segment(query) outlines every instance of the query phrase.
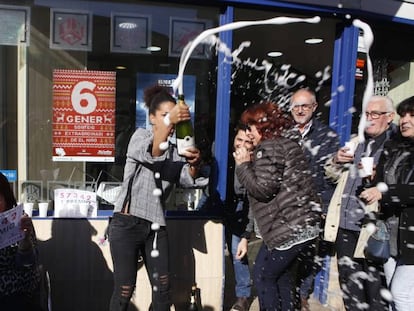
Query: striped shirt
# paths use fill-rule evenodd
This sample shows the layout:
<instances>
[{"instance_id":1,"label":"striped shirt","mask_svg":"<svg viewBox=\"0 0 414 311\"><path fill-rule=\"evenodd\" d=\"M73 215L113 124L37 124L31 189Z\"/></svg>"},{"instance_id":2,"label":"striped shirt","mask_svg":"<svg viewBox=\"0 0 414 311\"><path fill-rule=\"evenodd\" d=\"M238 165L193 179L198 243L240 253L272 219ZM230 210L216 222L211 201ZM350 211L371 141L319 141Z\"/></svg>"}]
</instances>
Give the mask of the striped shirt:
<instances>
[{"instance_id":1,"label":"striped shirt","mask_svg":"<svg viewBox=\"0 0 414 311\"><path fill-rule=\"evenodd\" d=\"M153 157L151 153L153 138L153 134L151 130L138 128L131 138L128 147L126 164L124 170L124 178L121 190L118 198L115 204L114 212L120 212L127 193L130 178L136 175L132 184L131 199L129 210L130 214L163 226L166 224L164 215L165 205L165 201L168 197L175 183L179 184L182 188L202 187L206 186L208 182L208 178L202 177L193 179L189 172L189 166L183 157L179 156L175 145L170 144L168 149L160 157ZM160 196L153 191L158 188L162 191Z\"/></svg>"}]
</instances>

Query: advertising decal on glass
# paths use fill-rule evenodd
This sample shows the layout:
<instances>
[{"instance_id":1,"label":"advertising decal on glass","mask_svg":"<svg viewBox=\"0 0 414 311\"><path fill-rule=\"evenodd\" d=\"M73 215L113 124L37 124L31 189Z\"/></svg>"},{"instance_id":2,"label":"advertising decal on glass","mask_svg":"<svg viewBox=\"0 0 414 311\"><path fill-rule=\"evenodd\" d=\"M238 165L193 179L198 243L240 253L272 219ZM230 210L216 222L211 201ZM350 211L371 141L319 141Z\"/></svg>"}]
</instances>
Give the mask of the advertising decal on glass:
<instances>
[{"instance_id":1,"label":"advertising decal on glass","mask_svg":"<svg viewBox=\"0 0 414 311\"><path fill-rule=\"evenodd\" d=\"M82 161L105 162L114 162L115 146L115 107L116 73L109 71L63 70L56 69L53 73L53 128L52 133L53 161Z\"/></svg>"},{"instance_id":2,"label":"advertising decal on glass","mask_svg":"<svg viewBox=\"0 0 414 311\"><path fill-rule=\"evenodd\" d=\"M22 6L14 6L0 5L0 19L1 23L0 32L0 45L18 46L18 45L22 44L26 46L30 46L30 8Z\"/></svg>"},{"instance_id":3,"label":"advertising decal on glass","mask_svg":"<svg viewBox=\"0 0 414 311\"><path fill-rule=\"evenodd\" d=\"M176 74L171 74L143 73L137 73L137 77L136 110L136 128L140 127L144 128L148 127L149 123L147 118L148 114L148 111L143 100L144 92L146 88L154 85L158 85L163 86L169 88L170 92L174 97L172 86L177 76ZM195 106L196 77L191 75L183 75L184 85L184 91L186 95L185 99L186 103L190 108L190 112L193 120L194 120Z\"/></svg>"},{"instance_id":4,"label":"advertising decal on glass","mask_svg":"<svg viewBox=\"0 0 414 311\"><path fill-rule=\"evenodd\" d=\"M185 46L202 32L207 29L210 23L208 20L196 20L179 18L175 17L170 17L170 33L169 52L169 56L173 56L180 57ZM209 57L208 45L199 44L195 49L191 55L191 58L204 58Z\"/></svg>"},{"instance_id":5,"label":"advertising decal on glass","mask_svg":"<svg viewBox=\"0 0 414 311\"><path fill-rule=\"evenodd\" d=\"M148 48L151 46L151 16L137 15L125 13L111 13L111 52L126 53L149 54L150 52Z\"/></svg>"},{"instance_id":6,"label":"advertising decal on glass","mask_svg":"<svg viewBox=\"0 0 414 311\"><path fill-rule=\"evenodd\" d=\"M22 182L20 185L21 192L21 196L20 198L22 202L27 202L32 203L41 201L43 198L43 182L40 180L29 180Z\"/></svg>"},{"instance_id":7,"label":"advertising decal on glass","mask_svg":"<svg viewBox=\"0 0 414 311\"><path fill-rule=\"evenodd\" d=\"M92 14L87 11L78 11L59 9L52 9L50 11L50 49L56 49L73 50L88 51L92 51Z\"/></svg>"}]
</instances>

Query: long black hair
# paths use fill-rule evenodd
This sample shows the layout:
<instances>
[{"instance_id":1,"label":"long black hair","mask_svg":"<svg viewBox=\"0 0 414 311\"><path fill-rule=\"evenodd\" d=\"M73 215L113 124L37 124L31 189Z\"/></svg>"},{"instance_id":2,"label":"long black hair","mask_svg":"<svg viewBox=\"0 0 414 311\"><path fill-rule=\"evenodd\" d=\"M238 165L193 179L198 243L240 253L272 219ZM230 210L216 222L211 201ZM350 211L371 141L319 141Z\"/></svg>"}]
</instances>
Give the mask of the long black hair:
<instances>
[{"instance_id":1,"label":"long black hair","mask_svg":"<svg viewBox=\"0 0 414 311\"><path fill-rule=\"evenodd\" d=\"M12 208L16 205L16 200L13 193L12 189L8 180L1 172L0 174L0 195L1 193L4 197L6 204L6 210L8 210Z\"/></svg>"}]
</instances>

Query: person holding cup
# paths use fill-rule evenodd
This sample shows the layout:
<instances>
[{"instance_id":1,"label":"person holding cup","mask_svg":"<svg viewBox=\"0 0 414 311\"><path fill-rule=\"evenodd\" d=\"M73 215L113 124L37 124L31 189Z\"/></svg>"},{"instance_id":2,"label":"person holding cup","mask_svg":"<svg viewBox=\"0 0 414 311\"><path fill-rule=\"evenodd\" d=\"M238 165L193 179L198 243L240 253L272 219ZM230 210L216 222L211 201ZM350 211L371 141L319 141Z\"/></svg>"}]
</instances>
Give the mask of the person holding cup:
<instances>
[{"instance_id":1,"label":"person holding cup","mask_svg":"<svg viewBox=\"0 0 414 311\"><path fill-rule=\"evenodd\" d=\"M412 229L414 222L414 126L414 96L411 96L400 103L397 108L397 112L400 117L399 122L400 132L396 137L386 143L377 167L377 171L372 187L363 191L361 195L369 204L379 200L381 208L381 216L386 220L391 236L390 242L391 250L391 256L384 266L384 271L393 299L395 310L405 311L414 309L414 284L412 276L414 272L414 250L412 246L414 242L414 233Z\"/></svg>"},{"instance_id":2,"label":"person holding cup","mask_svg":"<svg viewBox=\"0 0 414 311\"><path fill-rule=\"evenodd\" d=\"M31 310L35 311L40 310L40 295L36 295L39 286L40 278L38 267L36 264L37 260L36 238L31 218L25 213L21 219L20 227L24 234L24 238L20 241L4 248L0 249L0 305L2 311L27 310ZM6 177L0 173L0 214L16 206L16 200Z\"/></svg>"},{"instance_id":3,"label":"person holding cup","mask_svg":"<svg viewBox=\"0 0 414 311\"><path fill-rule=\"evenodd\" d=\"M369 101L365 112L366 120L364 133L365 141L359 141L359 137L355 137L345 146L339 149L335 155L328 160L325 166L325 172L327 176L337 183L336 188L328 209L324 231L324 239L335 243L338 262L339 281L344 294L344 302L346 310L357 310L362 303L368 305L370 310L388 310L388 306L382 299L380 295L380 289L386 285L381 282L382 267L365 259L358 251L360 234L367 212L376 210L376 205L367 205L367 201L359 196L362 191L369 187L375 173L374 169L382 152L384 143L394 136L397 130L396 125L392 123L395 114L392 100L384 96L372 96ZM365 172L368 163L372 163L372 171Z\"/></svg>"}]
</instances>

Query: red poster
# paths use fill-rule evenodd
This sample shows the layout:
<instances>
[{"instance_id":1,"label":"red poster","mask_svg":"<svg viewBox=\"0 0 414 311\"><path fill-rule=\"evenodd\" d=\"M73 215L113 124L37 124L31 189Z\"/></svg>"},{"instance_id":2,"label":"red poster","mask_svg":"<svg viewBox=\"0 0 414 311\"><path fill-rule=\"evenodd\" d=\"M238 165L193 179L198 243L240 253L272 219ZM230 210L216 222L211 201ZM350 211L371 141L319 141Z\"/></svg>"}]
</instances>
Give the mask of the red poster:
<instances>
[{"instance_id":1,"label":"red poster","mask_svg":"<svg viewBox=\"0 0 414 311\"><path fill-rule=\"evenodd\" d=\"M83 161L106 162L114 162L115 144L115 107L116 73L107 71L60 70L54 70L53 81L53 161Z\"/></svg>"}]
</instances>

